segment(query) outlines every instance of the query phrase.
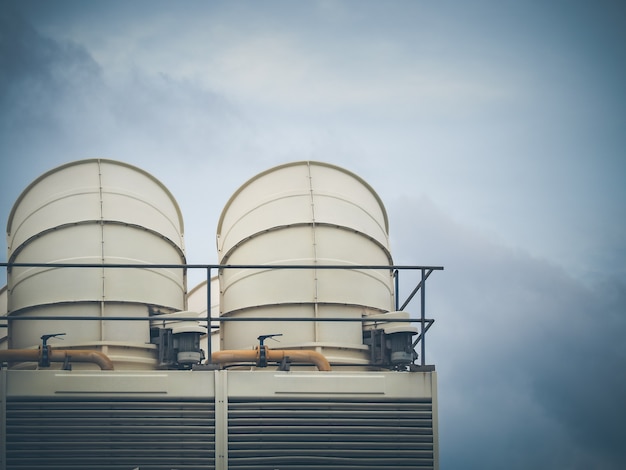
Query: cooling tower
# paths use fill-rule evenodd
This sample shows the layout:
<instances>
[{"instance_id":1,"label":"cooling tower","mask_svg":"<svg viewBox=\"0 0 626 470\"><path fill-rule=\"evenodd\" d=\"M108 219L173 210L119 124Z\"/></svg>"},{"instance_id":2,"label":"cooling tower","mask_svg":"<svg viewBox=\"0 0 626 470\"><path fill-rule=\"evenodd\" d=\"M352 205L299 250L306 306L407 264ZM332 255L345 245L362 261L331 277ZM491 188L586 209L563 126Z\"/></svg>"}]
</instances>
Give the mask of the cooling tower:
<instances>
[{"instance_id":1,"label":"cooling tower","mask_svg":"<svg viewBox=\"0 0 626 470\"><path fill-rule=\"evenodd\" d=\"M184 264L183 221L178 205L169 191L151 175L131 165L105 159L91 159L66 164L45 173L24 190L13 207L7 226L8 257L10 263L145 264ZM65 333L64 341L49 342L55 347L96 349L108 354L118 368L140 369L153 367L155 360L154 345L150 344L150 326L148 321L107 320L107 317L148 317L155 314L185 310L186 272L181 268L136 269L110 268L59 268L45 267L13 267L8 273L8 314L13 320L30 316L99 317L98 321L80 319L64 321L11 321L9 348L36 348L44 334Z\"/></svg>"},{"instance_id":2,"label":"cooling tower","mask_svg":"<svg viewBox=\"0 0 626 470\"><path fill-rule=\"evenodd\" d=\"M258 335L281 334L280 343L268 342L269 346L284 349L313 349L323 353L332 363L367 364L367 347L363 345L361 318L390 311L394 308L392 269L360 269L332 270L322 266L388 266L392 264L388 240L388 223L386 211L378 195L364 180L349 171L326 163L305 161L286 164L270 169L252 178L237 190L227 203L220 217L217 232L218 255L221 265L264 265L267 269L222 269L220 273L221 305L221 350L248 349L258 344ZM280 321L290 317L301 319L347 318L358 320L347 322L325 321ZM316 265L315 269L269 269L275 265ZM246 320L253 317L269 318L273 321Z\"/></svg>"},{"instance_id":3,"label":"cooling tower","mask_svg":"<svg viewBox=\"0 0 626 470\"><path fill-rule=\"evenodd\" d=\"M201 282L188 292L187 302L189 311L197 312L200 319L206 318L207 312L208 297L207 286L207 280ZM211 316L219 316L219 280L218 276L213 276L210 283L211 295ZM215 328L218 326L213 322L211 334L211 352L219 351L219 329ZM201 348L205 351L209 351L207 334L201 337ZM206 326L206 322L201 323Z\"/></svg>"}]
</instances>

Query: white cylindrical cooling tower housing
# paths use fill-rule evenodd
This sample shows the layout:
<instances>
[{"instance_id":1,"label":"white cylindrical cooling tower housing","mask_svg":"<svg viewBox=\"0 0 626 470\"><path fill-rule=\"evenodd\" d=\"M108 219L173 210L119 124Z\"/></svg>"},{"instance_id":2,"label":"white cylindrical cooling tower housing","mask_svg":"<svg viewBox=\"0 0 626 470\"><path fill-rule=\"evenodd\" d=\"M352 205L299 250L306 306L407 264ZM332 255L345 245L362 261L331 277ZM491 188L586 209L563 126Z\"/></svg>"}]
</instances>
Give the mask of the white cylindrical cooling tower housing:
<instances>
[{"instance_id":1,"label":"white cylindrical cooling tower housing","mask_svg":"<svg viewBox=\"0 0 626 470\"><path fill-rule=\"evenodd\" d=\"M278 343L266 343L271 347L318 350L334 363L367 364L367 347L363 345L361 321L338 322L280 321L288 317L305 319L346 318L357 319L393 310L394 300L392 269L325 269L321 266L392 266L388 237L388 221L386 211L378 195L363 179L345 169L326 163L303 161L278 166L255 176L238 189L225 206L218 224L217 239L219 260L222 265L264 265L267 269L224 268L220 272L220 309L222 318L266 317L273 321L221 321L221 350L248 349L258 343L258 335L283 334ZM313 265L314 269L269 269L272 265Z\"/></svg>"},{"instance_id":2,"label":"white cylindrical cooling tower housing","mask_svg":"<svg viewBox=\"0 0 626 470\"><path fill-rule=\"evenodd\" d=\"M183 221L179 206L167 188L147 172L125 163L102 159L90 159L70 163L56 168L42 175L23 191L12 209L7 226L9 263L172 265L184 264ZM117 368L148 369L156 365L155 346L150 344L150 321L107 320L107 317L148 317L152 314L169 313L185 309L186 274L184 268L62 268L45 266L41 267L12 267L8 274L8 315L15 320L30 316L98 317L102 320L24 320L10 322L10 348L31 348L39 345L43 334L64 333L63 340L48 343L58 348L96 349L108 354Z\"/></svg>"},{"instance_id":3,"label":"white cylindrical cooling tower housing","mask_svg":"<svg viewBox=\"0 0 626 470\"><path fill-rule=\"evenodd\" d=\"M201 321L207 317L208 291L210 287L211 309L210 307L211 317L219 316L219 303L220 299L219 286L219 277L214 275L209 283L205 280L189 290L187 298L188 310L198 313L198 317L202 325L206 326L208 322ZM211 333L211 352L219 351L219 331L217 323L213 323ZM207 334L204 334L200 339L201 348L205 351L209 351Z\"/></svg>"}]
</instances>

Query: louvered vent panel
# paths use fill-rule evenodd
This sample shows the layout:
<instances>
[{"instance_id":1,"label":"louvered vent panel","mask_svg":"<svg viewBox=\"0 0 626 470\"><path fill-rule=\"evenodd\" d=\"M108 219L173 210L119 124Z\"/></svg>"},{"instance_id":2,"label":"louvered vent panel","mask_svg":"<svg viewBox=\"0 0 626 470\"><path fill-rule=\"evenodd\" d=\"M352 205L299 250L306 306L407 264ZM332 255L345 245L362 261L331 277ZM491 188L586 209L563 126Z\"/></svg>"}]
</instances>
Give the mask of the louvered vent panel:
<instances>
[{"instance_id":1,"label":"louvered vent panel","mask_svg":"<svg viewBox=\"0 0 626 470\"><path fill-rule=\"evenodd\" d=\"M215 468L214 401L121 401L117 400L81 401L62 400L9 400L7 404L7 456L7 470L41 470L64 469L131 470L138 466L141 470L200 469Z\"/></svg>"},{"instance_id":2,"label":"louvered vent panel","mask_svg":"<svg viewBox=\"0 0 626 470\"><path fill-rule=\"evenodd\" d=\"M325 468L338 470L357 469L397 469L434 468L432 413L431 400L391 402L325 401L270 401L240 402L231 399L229 403L229 470L259 470L263 469L280 470L311 470Z\"/></svg>"}]
</instances>

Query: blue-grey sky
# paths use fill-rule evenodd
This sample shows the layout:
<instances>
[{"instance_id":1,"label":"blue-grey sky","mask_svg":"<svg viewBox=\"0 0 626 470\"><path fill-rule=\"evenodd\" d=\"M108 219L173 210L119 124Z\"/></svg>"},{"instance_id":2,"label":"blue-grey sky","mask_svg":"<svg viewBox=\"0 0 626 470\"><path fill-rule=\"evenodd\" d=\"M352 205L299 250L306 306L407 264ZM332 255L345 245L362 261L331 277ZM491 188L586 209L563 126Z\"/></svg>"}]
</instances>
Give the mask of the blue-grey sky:
<instances>
[{"instance_id":1,"label":"blue-grey sky","mask_svg":"<svg viewBox=\"0 0 626 470\"><path fill-rule=\"evenodd\" d=\"M97 157L121 160L143 168L162 181L178 199L184 218L188 262L216 263L215 230L221 209L238 186L259 172L290 160L321 160L344 167L368 181L381 196L389 213L392 250L396 264L435 264L447 269L429 278L428 309L437 322L429 332L428 359L439 371L441 469L623 469L626 465L626 241L626 6L620 1L235 1L0 1L0 219L4 225L19 193L41 173L69 161ZM7 260L4 241L0 260Z\"/></svg>"}]
</instances>

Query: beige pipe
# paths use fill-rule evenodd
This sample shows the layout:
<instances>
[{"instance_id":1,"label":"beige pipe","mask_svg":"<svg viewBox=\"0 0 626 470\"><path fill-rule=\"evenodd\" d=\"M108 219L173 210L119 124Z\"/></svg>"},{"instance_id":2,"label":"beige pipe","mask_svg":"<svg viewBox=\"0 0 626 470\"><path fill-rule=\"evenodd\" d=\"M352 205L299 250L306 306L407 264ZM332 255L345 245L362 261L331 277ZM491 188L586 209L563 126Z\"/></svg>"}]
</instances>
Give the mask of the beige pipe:
<instances>
[{"instance_id":1,"label":"beige pipe","mask_svg":"<svg viewBox=\"0 0 626 470\"><path fill-rule=\"evenodd\" d=\"M287 357L295 362L304 363L314 363L320 371L331 371L331 366L325 357L320 352L305 350L285 350L269 349L265 346L266 352L266 357L268 361L279 362ZM260 350L258 346L255 350L230 350L214 352L211 357L213 362L221 364L224 363L245 361L252 362L259 364L260 360Z\"/></svg>"},{"instance_id":2,"label":"beige pipe","mask_svg":"<svg viewBox=\"0 0 626 470\"><path fill-rule=\"evenodd\" d=\"M50 362L63 362L67 359L74 362L88 362L97 364L101 370L114 370L114 364L106 354L93 350L66 350L50 349L48 346L48 357ZM22 361L35 362L39 363L41 360L42 352L41 348L37 349L16 349L0 350L0 362L18 362Z\"/></svg>"},{"instance_id":3,"label":"beige pipe","mask_svg":"<svg viewBox=\"0 0 626 470\"><path fill-rule=\"evenodd\" d=\"M331 371L331 367L327 359L319 352L306 350L267 350L267 359L278 362L287 357L295 362L306 363L314 363L320 371Z\"/></svg>"}]
</instances>

